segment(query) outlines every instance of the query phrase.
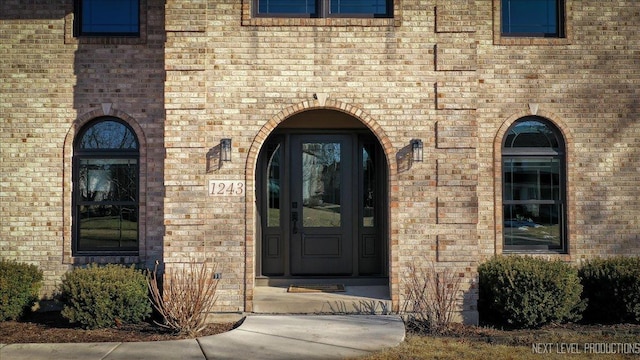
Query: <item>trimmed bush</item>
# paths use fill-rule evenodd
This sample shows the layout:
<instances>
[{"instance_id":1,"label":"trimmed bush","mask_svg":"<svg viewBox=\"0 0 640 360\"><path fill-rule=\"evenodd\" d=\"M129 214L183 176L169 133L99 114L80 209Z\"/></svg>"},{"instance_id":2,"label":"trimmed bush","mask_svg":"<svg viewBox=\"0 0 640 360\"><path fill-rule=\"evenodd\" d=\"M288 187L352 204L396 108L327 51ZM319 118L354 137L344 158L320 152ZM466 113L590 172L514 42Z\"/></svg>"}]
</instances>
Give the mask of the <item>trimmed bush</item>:
<instances>
[{"instance_id":1,"label":"trimmed bush","mask_svg":"<svg viewBox=\"0 0 640 360\"><path fill-rule=\"evenodd\" d=\"M36 266L3 259L0 262L0 321L11 320L15 320L19 318L38 301L38 294L42 285L43 277L43 272Z\"/></svg>"},{"instance_id":2,"label":"trimmed bush","mask_svg":"<svg viewBox=\"0 0 640 360\"><path fill-rule=\"evenodd\" d=\"M607 323L634 322L640 322L640 258L634 257L614 257L605 259L595 259L588 262L580 268L579 273L584 290L583 297L589 302L584 314L585 321Z\"/></svg>"},{"instance_id":3,"label":"trimmed bush","mask_svg":"<svg viewBox=\"0 0 640 360\"><path fill-rule=\"evenodd\" d=\"M131 266L112 265L100 266L94 264L84 268L77 268L66 274L60 286L61 301L64 305L61 315L73 323L77 323L86 328L100 328L111 327L120 323L138 323L146 319L152 311L148 293L146 278L145 274Z\"/></svg>"},{"instance_id":4,"label":"trimmed bush","mask_svg":"<svg viewBox=\"0 0 640 360\"><path fill-rule=\"evenodd\" d=\"M531 257L509 256L499 256L479 266L479 294L478 309L482 321L514 328L535 328L551 323L558 323L579 320L585 305L581 298L582 286L579 279L577 269L560 261L548 261Z\"/></svg>"}]
</instances>

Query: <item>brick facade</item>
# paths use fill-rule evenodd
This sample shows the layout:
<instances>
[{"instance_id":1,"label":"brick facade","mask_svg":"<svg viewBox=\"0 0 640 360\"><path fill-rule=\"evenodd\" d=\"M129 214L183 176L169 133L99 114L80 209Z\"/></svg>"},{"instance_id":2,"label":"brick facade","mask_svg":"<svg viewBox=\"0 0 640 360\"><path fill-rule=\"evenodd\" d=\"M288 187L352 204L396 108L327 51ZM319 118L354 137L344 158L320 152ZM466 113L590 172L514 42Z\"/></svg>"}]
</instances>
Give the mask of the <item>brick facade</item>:
<instances>
[{"instance_id":1,"label":"brick facade","mask_svg":"<svg viewBox=\"0 0 640 360\"><path fill-rule=\"evenodd\" d=\"M464 280L463 309L472 319L477 295L474 287L477 263L503 251L501 146L508 127L523 116L536 115L553 122L566 141L568 254L542 254L576 263L588 258L618 254L640 255L640 201L636 190L640 182L639 47L640 3L566 0L566 37L561 39L501 37L499 0L396 0L393 19L314 19L252 18L249 0L142 0L141 38L103 39L72 37L73 6L71 1L30 2L27 6L13 0L0 5L0 109L2 170L0 180L0 256L38 264L45 272L47 295L71 265L96 261L152 264L158 259L167 266L188 261L216 260L224 275L219 288L218 311L251 311L259 231L255 184L259 154L268 136L290 116L319 109L334 109L357 119L376 136L388 161L388 274L395 309L402 302L402 276L410 263L431 263L456 270ZM75 132L88 121L103 114L119 117L132 126L141 143L140 250L136 257L74 257L71 251L71 162ZM209 180L244 180L247 196L209 197ZM424 162L410 163L406 155L413 137L424 141ZM232 138L232 162L218 162L220 139Z\"/></svg>"}]
</instances>

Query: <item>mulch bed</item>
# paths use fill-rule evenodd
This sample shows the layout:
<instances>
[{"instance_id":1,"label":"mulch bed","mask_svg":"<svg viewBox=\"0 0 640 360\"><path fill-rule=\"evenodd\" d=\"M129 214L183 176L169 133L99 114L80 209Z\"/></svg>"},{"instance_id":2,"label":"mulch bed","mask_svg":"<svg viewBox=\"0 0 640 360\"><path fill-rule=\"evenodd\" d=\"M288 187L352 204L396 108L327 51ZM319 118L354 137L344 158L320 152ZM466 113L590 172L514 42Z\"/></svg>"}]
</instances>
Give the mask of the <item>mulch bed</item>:
<instances>
[{"instance_id":1,"label":"mulch bed","mask_svg":"<svg viewBox=\"0 0 640 360\"><path fill-rule=\"evenodd\" d=\"M0 322L0 343L6 344L21 343L67 343L90 342L127 342L160 341L185 339L190 337L177 334L168 329L159 326L151 322L146 322L139 324L126 324L113 328L90 330L86 330L72 325L56 311L36 312L28 315L20 321L10 321ZM199 336L207 336L225 332L234 328L235 323L211 323Z\"/></svg>"}]
</instances>

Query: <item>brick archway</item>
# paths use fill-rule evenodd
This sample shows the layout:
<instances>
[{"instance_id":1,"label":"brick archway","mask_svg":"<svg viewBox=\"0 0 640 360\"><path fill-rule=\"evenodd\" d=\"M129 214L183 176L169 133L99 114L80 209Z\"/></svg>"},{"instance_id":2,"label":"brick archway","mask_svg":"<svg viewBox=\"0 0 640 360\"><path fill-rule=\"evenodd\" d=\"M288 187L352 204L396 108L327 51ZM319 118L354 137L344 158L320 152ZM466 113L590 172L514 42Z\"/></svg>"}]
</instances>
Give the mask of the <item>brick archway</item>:
<instances>
[{"instance_id":1,"label":"brick archway","mask_svg":"<svg viewBox=\"0 0 640 360\"><path fill-rule=\"evenodd\" d=\"M398 275L397 246L398 241L395 229L398 202L397 197L397 165L395 151L388 137L380 125L367 113L358 107L335 100L327 99L322 105L319 100L313 99L289 106L273 116L264 124L255 137L248 151L245 169L245 175L247 194L245 199L246 203L245 252L245 311L249 312L253 311L253 290L255 285L256 263L256 242L258 222L257 217L256 180L256 172L259 154L269 135L284 121L294 115L311 110L331 110L343 112L358 120L368 128L377 138L386 158L388 169L388 215L389 283L393 309L397 309L399 302L399 279Z\"/></svg>"}]
</instances>

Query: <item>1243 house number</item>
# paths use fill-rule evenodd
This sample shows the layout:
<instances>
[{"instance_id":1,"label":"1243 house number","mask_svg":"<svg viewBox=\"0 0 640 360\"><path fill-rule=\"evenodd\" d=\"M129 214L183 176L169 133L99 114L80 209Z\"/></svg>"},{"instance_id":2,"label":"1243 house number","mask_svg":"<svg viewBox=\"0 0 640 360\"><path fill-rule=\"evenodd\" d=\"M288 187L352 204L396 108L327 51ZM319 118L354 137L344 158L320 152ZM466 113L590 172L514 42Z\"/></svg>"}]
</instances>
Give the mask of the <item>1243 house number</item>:
<instances>
[{"instance_id":1,"label":"1243 house number","mask_svg":"<svg viewBox=\"0 0 640 360\"><path fill-rule=\"evenodd\" d=\"M214 196L245 196L245 182L240 180L209 180L209 195Z\"/></svg>"}]
</instances>

